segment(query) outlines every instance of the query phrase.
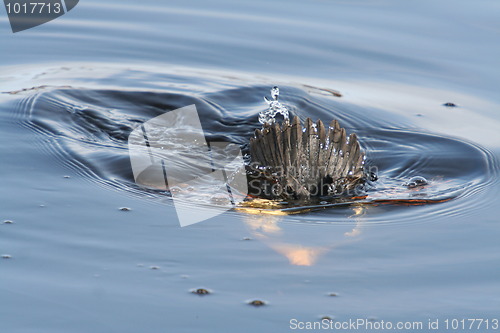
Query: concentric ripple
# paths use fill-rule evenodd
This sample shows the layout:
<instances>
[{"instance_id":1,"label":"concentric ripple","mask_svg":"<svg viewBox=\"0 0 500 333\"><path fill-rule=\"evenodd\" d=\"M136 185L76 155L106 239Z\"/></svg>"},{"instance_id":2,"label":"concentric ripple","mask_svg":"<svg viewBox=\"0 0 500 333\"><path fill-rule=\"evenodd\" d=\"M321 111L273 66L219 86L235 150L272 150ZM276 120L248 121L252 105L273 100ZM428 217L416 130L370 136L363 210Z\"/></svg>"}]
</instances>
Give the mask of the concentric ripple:
<instances>
[{"instance_id":1,"label":"concentric ripple","mask_svg":"<svg viewBox=\"0 0 500 333\"><path fill-rule=\"evenodd\" d=\"M73 86L36 87L8 93L20 96L16 103L18 121L36 132L42 148L86 179L121 191L163 202L168 193L140 187L134 183L127 147L127 138L131 131L142 123L165 112L193 104L197 107L208 141L223 141L237 143L245 150L249 139L259 125L258 114L268 106L262 100L274 83L223 77L208 77L202 74L182 73L160 74L144 71L123 70L101 79L93 79L80 72L72 78ZM356 132L367 155L367 163L379 178L367 192L367 196L354 204L367 204L374 206L367 211L371 220L379 222L409 220L423 214L462 214L467 208L467 201L495 179L496 162L488 151L474 144L417 129L383 110L358 106L344 101L339 92L307 86L289 86L280 84L281 94L280 101L287 106L292 116L296 115L303 120L308 117L329 123L334 118L349 132ZM305 212L322 209L295 219L302 222L325 223L341 221L353 211L323 200L312 206L288 208L289 213ZM408 188L403 184L415 175L425 177L430 183L424 187ZM424 205L429 203L442 203L431 208L406 207L410 205ZM274 211L273 207L258 212Z\"/></svg>"}]
</instances>

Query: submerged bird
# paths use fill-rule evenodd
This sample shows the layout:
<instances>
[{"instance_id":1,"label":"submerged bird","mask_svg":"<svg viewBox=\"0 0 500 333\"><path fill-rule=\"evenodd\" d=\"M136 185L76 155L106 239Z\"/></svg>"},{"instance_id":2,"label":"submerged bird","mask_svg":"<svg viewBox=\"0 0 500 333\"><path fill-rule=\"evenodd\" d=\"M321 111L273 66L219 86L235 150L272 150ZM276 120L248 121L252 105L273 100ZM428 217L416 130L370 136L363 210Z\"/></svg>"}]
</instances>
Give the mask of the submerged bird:
<instances>
[{"instance_id":1,"label":"submerged bird","mask_svg":"<svg viewBox=\"0 0 500 333\"><path fill-rule=\"evenodd\" d=\"M367 178L364 169L365 154L361 149L356 134L352 133L348 137L345 129L341 128L337 120L333 120L330 125L326 128L321 120L314 122L309 118L302 124L297 116L290 122L288 110L278 101L279 95L279 88L274 86L271 92L272 100L265 98L269 105L269 109L259 114L259 120L263 125L262 129L256 129L254 135L250 140L250 164L248 168L248 187L250 195L273 200L307 200L316 197L327 196L352 197L357 196ZM275 117L278 113L282 115L284 119L281 125L275 122Z\"/></svg>"}]
</instances>

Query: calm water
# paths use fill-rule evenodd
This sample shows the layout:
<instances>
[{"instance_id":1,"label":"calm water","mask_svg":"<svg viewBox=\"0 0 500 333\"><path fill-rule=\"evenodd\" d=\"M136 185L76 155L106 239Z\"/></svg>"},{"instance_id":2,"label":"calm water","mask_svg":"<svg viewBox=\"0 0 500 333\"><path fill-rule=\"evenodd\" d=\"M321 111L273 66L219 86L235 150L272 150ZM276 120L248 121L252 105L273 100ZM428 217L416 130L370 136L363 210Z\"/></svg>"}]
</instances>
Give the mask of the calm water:
<instances>
[{"instance_id":1,"label":"calm water","mask_svg":"<svg viewBox=\"0 0 500 333\"><path fill-rule=\"evenodd\" d=\"M290 319L318 322L325 315L339 321L362 318L379 321L422 321L426 332L428 319L439 319L444 332L444 319L500 318L500 228L497 210L500 133L498 85L500 74L499 22L500 4L494 1L464 2L382 1L180 1L135 3L131 1L81 2L72 12L50 23L12 35L4 11L0 21L0 112L1 195L0 216L0 230L0 324L1 332L288 332ZM258 113L267 107L263 100L273 85L280 85L282 102L301 119L339 120L349 133L356 132L371 164L379 169L379 179L368 193L368 200L421 199L446 202L415 206L387 204L332 207L294 215L266 215L234 210L196 225L180 229L170 197L166 193L142 189L133 182L126 142L129 132L139 124L166 111L196 103L209 139L245 145L258 125ZM422 190L409 190L401 184L416 175L426 177L431 184ZM190 292L199 287L213 292L201 297ZM257 308L246 303L257 298L268 304ZM324 89L338 90L343 97L334 96ZM442 106L449 101L459 106L454 108Z\"/></svg>"}]
</instances>

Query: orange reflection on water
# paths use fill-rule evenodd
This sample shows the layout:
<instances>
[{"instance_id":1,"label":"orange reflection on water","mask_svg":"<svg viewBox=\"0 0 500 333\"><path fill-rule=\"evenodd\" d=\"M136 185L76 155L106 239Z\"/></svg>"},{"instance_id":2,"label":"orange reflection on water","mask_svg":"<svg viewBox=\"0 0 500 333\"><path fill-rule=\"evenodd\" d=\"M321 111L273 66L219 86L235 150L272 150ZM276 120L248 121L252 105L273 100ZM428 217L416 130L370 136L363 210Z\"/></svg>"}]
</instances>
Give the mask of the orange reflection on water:
<instances>
[{"instance_id":1,"label":"orange reflection on water","mask_svg":"<svg viewBox=\"0 0 500 333\"><path fill-rule=\"evenodd\" d=\"M327 253L336 247L352 241L362 233L362 216L365 214L366 206L359 205L352 208L354 213L347 218L353 219L355 224L352 230L343 233L344 240L313 246L287 242L286 237L286 233L279 224L288 214L282 210L276 209L268 209L264 210L253 207L240 208L239 210L247 213L244 220L254 236L275 251L287 258L291 265L304 266L311 266L315 264L321 256ZM310 242L310 239L305 239L304 242ZM335 227L329 230L334 231ZM269 215L269 211L274 212Z\"/></svg>"},{"instance_id":2,"label":"orange reflection on water","mask_svg":"<svg viewBox=\"0 0 500 333\"><path fill-rule=\"evenodd\" d=\"M306 247L301 245L289 244L267 244L272 248L279 253L285 256L289 260L290 264L294 265L303 266L312 266L317 260L319 256L329 251L329 247Z\"/></svg>"}]
</instances>

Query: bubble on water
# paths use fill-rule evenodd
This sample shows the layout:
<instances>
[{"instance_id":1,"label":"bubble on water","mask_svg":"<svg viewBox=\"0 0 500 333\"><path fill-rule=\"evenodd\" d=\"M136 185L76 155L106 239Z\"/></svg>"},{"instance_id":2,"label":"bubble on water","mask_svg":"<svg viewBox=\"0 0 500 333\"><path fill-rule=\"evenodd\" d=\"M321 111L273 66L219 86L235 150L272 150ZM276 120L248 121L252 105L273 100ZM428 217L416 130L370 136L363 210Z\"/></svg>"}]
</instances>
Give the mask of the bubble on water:
<instances>
[{"instance_id":1,"label":"bubble on water","mask_svg":"<svg viewBox=\"0 0 500 333\"><path fill-rule=\"evenodd\" d=\"M415 176L415 177L410 178L408 182L403 185L409 188L415 188L423 186L428 185L428 181L423 177L419 176Z\"/></svg>"},{"instance_id":2,"label":"bubble on water","mask_svg":"<svg viewBox=\"0 0 500 333\"><path fill-rule=\"evenodd\" d=\"M289 121L289 112L287 108L278 101L279 97L279 88L275 85L271 90L272 101L265 97L264 100L269 104L269 108L265 111L259 112L259 122L264 125L265 124L275 124L275 118L278 113L282 115L285 121Z\"/></svg>"},{"instance_id":3,"label":"bubble on water","mask_svg":"<svg viewBox=\"0 0 500 333\"><path fill-rule=\"evenodd\" d=\"M173 186L171 187L170 188L170 192L174 194L179 193L183 192L182 191L182 189L178 186Z\"/></svg>"},{"instance_id":4,"label":"bubble on water","mask_svg":"<svg viewBox=\"0 0 500 333\"><path fill-rule=\"evenodd\" d=\"M224 194L218 193L214 195L210 198L210 200L211 202L216 205L226 205L230 204L230 201L227 195L228 194Z\"/></svg>"},{"instance_id":5,"label":"bubble on water","mask_svg":"<svg viewBox=\"0 0 500 333\"><path fill-rule=\"evenodd\" d=\"M120 207L119 210L122 211L131 211L131 208L127 207Z\"/></svg>"}]
</instances>

